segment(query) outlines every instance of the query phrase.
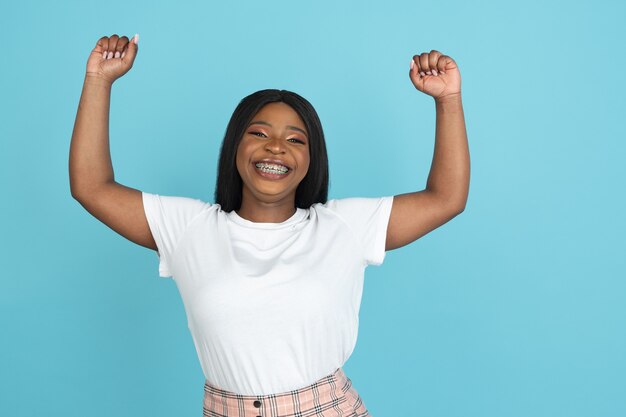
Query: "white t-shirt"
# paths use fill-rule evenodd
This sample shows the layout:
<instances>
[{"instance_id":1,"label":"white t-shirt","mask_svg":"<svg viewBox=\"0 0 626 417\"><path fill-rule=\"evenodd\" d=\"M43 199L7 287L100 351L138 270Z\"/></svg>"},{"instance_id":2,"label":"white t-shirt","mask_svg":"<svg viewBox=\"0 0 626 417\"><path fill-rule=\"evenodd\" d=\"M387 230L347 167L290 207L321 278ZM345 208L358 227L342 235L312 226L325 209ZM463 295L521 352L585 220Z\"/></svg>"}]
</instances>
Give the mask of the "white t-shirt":
<instances>
[{"instance_id":1,"label":"white t-shirt","mask_svg":"<svg viewBox=\"0 0 626 417\"><path fill-rule=\"evenodd\" d=\"M158 250L160 277L173 277L182 298L190 330L205 378L212 385L243 395L265 395L285 392L309 385L343 366L353 351L356 343L365 268L369 265L381 265L385 256L386 231L394 197L337 199L315 204L308 209L298 208L292 217L281 223L256 223L239 217L235 211L224 212L219 205L185 197L163 196L142 192L145 213Z\"/></svg>"}]
</instances>

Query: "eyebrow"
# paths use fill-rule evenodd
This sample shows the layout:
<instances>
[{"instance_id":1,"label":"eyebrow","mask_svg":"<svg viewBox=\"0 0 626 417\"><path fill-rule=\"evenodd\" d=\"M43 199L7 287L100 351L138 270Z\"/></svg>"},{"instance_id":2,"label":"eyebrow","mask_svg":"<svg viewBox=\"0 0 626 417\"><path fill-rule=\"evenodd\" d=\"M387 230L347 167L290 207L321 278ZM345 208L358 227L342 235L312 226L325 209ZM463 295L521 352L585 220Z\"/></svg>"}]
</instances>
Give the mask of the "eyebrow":
<instances>
[{"instance_id":1,"label":"eyebrow","mask_svg":"<svg viewBox=\"0 0 626 417\"><path fill-rule=\"evenodd\" d=\"M294 126L288 125L289 126L285 126L289 129L298 131L302 133L308 138L308 137L307 133L303 130L299 128ZM272 127L273 126L269 123L264 121L254 121L249 124L249 126L256 124L266 125L270 127Z\"/></svg>"}]
</instances>

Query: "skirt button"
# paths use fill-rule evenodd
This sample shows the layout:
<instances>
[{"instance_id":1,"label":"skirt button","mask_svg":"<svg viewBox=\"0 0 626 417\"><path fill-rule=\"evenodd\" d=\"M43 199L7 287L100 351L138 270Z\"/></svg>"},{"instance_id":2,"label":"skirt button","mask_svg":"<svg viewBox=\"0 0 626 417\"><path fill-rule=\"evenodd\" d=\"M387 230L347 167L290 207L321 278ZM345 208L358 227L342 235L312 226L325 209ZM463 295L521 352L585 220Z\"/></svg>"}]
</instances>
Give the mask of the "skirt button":
<instances>
[{"instance_id":1,"label":"skirt button","mask_svg":"<svg viewBox=\"0 0 626 417\"><path fill-rule=\"evenodd\" d=\"M259 408L261 407L261 402L257 400L255 402L254 400L254 404L253 402L254 407Z\"/></svg>"}]
</instances>

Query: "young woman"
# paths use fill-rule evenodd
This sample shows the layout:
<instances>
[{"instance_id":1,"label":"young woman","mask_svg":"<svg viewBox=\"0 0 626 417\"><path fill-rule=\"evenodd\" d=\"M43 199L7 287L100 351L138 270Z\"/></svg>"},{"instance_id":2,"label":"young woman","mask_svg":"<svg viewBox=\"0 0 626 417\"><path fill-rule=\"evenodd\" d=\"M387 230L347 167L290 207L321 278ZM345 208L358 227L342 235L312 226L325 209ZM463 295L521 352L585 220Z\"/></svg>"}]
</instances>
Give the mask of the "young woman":
<instances>
[{"instance_id":1,"label":"young woman","mask_svg":"<svg viewBox=\"0 0 626 417\"><path fill-rule=\"evenodd\" d=\"M321 123L312 105L298 94L283 90L260 90L242 99L229 122L221 149L214 204L191 198L150 194L116 183L109 151L108 120L111 89L114 81L130 70L138 52L138 35L131 40L114 35L99 39L88 60L86 74L70 147L69 169L72 196L94 216L130 241L157 251L160 276L174 278L185 306L189 326L206 380L203 412L208 416L370 416L364 403L341 368L353 351L356 341L365 266L382 264L386 251L407 245L464 211L469 189L470 163L461 96L461 79L455 60L437 51L412 56L409 77L416 89L435 98L436 130L433 162L425 190L405 194L375 198L345 198L326 201L329 179L326 149Z\"/></svg>"}]
</instances>

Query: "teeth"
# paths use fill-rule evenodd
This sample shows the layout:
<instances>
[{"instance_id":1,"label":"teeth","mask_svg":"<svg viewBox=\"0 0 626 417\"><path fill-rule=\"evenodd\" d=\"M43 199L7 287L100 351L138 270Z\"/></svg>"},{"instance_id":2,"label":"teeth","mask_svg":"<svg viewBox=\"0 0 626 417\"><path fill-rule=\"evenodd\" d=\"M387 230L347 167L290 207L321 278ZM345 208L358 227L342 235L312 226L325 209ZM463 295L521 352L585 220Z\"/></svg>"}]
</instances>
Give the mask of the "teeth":
<instances>
[{"instance_id":1,"label":"teeth","mask_svg":"<svg viewBox=\"0 0 626 417\"><path fill-rule=\"evenodd\" d=\"M284 166L275 164L265 163L257 163L256 166L258 168L265 172L276 173L286 173L288 170L288 168Z\"/></svg>"}]
</instances>

